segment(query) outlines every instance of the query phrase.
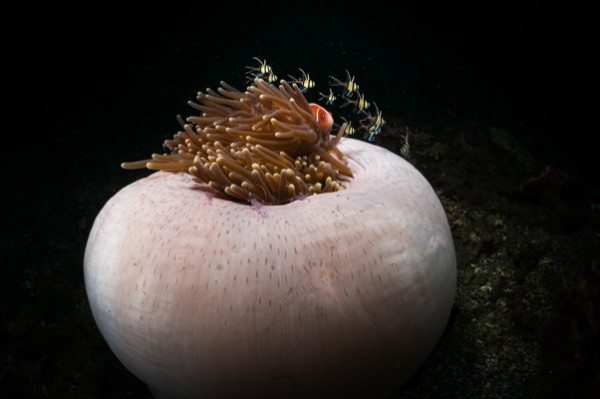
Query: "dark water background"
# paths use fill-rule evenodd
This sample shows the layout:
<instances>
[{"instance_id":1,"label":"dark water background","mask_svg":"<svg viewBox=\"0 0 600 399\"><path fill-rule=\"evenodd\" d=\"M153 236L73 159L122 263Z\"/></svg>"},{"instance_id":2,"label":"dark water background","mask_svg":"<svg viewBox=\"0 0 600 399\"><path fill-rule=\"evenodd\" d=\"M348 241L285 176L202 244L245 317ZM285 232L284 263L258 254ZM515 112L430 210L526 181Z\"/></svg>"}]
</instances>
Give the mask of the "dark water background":
<instances>
[{"instance_id":1,"label":"dark water background","mask_svg":"<svg viewBox=\"0 0 600 399\"><path fill-rule=\"evenodd\" d=\"M508 131L530 150L535 165L549 164L575 179L579 203L598 204L598 169L594 161L597 147L591 144L597 128L584 122L589 114L580 99L590 91L589 38L584 9L555 7L541 1L514 3L493 1L435 4L399 5L398 11L369 2L296 3L286 6L266 2L185 7L167 6L161 9L143 4L128 8L82 9L52 6L32 7L6 15L3 30L5 77L4 148L2 230L2 258L0 286L0 397L16 397L20 391L31 397L116 397L137 397L145 389L115 361L92 324L83 288L82 267L83 250L93 218L115 191L146 173L120 170L121 161L139 159L161 150L162 141L177 130L175 115L189 112L186 103L196 92L224 80L241 88L245 84L244 67L253 63L252 57L266 58L281 74L296 74L298 66L309 72L323 91L328 75L342 76L348 68L390 119L437 134L466 126L497 127ZM530 176L537 175L541 168L531 170Z\"/></svg>"},{"instance_id":2,"label":"dark water background","mask_svg":"<svg viewBox=\"0 0 600 399\"><path fill-rule=\"evenodd\" d=\"M588 171L590 133L578 130L584 115L576 106L589 84L585 11L532 1L511 5L494 2L435 5L399 5L398 11L375 5L338 2L282 7L270 3L186 8L166 7L162 9L142 6L120 10L30 10L17 22L19 32L34 32L31 40L8 38L7 65L17 69L6 76L9 82L21 84L16 96L21 127L28 122L43 130L29 148L42 158L49 148L42 144L55 143L53 151L69 149L73 157L90 148L102 148L102 157L119 146L145 155L174 130L173 115L187 112L186 102L200 89L217 86L222 79L240 87L246 83L242 72L254 56L265 58L284 75L303 67L323 87L328 75L343 76L343 69L351 70L387 114L399 116L413 122L428 121L436 126L470 120L505 128L527 138L540 150L561 148L554 161L560 169Z\"/></svg>"}]
</instances>

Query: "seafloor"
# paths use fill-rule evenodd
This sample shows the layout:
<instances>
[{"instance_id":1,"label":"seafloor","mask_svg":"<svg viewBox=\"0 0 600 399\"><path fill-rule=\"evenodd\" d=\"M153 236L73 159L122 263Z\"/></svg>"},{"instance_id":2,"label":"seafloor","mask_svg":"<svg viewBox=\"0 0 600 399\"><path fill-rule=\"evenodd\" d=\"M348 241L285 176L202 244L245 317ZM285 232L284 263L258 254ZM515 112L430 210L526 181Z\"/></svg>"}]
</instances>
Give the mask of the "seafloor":
<instances>
[{"instance_id":1,"label":"seafloor","mask_svg":"<svg viewBox=\"0 0 600 399\"><path fill-rule=\"evenodd\" d=\"M399 390L398 398L475 398L592 397L600 393L600 273L598 233L600 210L586 182L545 165L544 157L511 132L490 126L466 123L439 129L434 126L411 127L410 132L411 161L430 181L443 203L452 229L458 258L458 289L453 314L439 346L412 380ZM62 187L74 200L68 207L53 207L46 203L16 205L15 212L21 217L46 215L46 223L20 239L31 245L17 245L16 238L4 237L4 242L15 249L4 256L8 265L21 265L3 283L3 304L14 304L3 308L0 329L0 388L3 397L149 398L147 388L118 362L102 339L91 315L84 289L81 266L86 239L96 214L109 197L135 177L124 173L114 173L109 180L99 181L90 178L83 186ZM407 125L391 117L386 132L375 143L398 152Z\"/></svg>"}]
</instances>

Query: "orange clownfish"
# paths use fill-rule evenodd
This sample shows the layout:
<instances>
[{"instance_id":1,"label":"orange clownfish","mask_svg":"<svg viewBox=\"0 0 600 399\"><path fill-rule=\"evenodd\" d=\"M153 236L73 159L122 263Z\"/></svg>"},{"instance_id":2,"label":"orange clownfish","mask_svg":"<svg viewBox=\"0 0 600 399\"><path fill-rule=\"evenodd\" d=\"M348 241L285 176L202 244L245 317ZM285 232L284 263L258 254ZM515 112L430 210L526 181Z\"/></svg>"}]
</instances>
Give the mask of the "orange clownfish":
<instances>
[{"instance_id":1,"label":"orange clownfish","mask_svg":"<svg viewBox=\"0 0 600 399\"><path fill-rule=\"evenodd\" d=\"M319 105L314 103L310 103L309 106L316 120L326 134L330 132L334 122L333 119L332 114L324 108Z\"/></svg>"}]
</instances>

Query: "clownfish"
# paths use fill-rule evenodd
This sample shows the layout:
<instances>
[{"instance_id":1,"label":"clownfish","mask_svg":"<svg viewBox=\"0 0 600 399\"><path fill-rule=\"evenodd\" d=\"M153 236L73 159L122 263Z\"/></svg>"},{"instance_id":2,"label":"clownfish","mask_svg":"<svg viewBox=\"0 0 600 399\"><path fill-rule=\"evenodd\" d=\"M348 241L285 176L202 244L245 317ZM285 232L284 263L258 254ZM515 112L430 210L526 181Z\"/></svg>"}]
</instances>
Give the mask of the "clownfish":
<instances>
[{"instance_id":1,"label":"clownfish","mask_svg":"<svg viewBox=\"0 0 600 399\"><path fill-rule=\"evenodd\" d=\"M334 121L331 113L324 108L319 105L314 103L310 103L309 106L311 110L314 117L325 133L329 133L331 131Z\"/></svg>"}]
</instances>

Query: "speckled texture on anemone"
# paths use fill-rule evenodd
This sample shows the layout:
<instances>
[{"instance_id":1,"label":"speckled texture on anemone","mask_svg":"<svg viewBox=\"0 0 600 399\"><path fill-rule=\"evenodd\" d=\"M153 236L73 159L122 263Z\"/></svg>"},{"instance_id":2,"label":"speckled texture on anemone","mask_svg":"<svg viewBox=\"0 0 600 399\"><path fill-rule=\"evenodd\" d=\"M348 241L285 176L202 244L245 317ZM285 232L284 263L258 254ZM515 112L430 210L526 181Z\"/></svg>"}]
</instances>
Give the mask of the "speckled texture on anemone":
<instances>
[{"instance_id":1,"label":"speckled texture on anemone","mask_svg":"<svg viewBox=\"0 0 600 399\"><path fill-rule=\"evenodd\" d=\"M456 281L456 263L452 238L444 211L434 191L423 176L407 162L385 149L353 139L343 139L337 148L346 155L354 177L341 191L311 196L283 205L259 207L210 196L199 189L190 174L159 172L125 187L109 201L95 221L85 253L85 280L92 311L103 336L122 363L149 386L157 396L217 398L236 397L379 397L395 391L424 361L441 336L452 306Z\"/></svg>"}]
</instances>

